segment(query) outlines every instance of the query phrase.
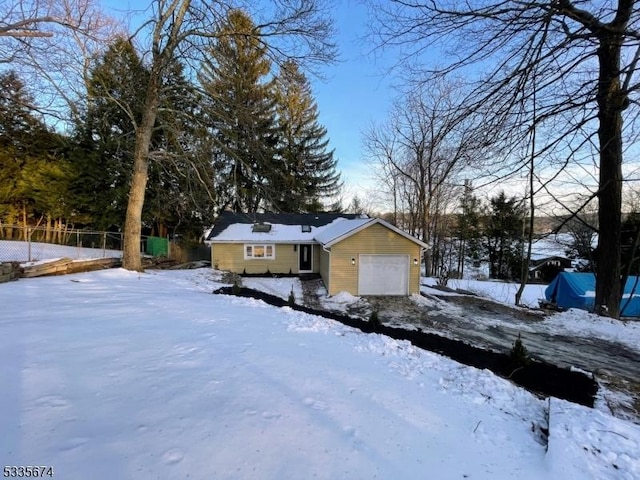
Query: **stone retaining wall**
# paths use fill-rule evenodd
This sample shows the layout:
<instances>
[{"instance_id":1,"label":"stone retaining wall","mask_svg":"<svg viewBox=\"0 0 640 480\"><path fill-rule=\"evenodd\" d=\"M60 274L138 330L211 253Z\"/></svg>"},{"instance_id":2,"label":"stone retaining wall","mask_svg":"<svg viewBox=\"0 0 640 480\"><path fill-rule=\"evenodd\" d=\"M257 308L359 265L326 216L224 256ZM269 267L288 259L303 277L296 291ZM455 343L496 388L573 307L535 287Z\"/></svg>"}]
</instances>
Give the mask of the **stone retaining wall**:
<instances>
[{"instance_id":1,"label":"stone retaining wall","mask_svg":"<svg viewBox=\"0 0 640 480\"><path fill-rule=\"evenodd\" d=\"M0 283L9 282L7 281L13 280L18 278L18 267L12 263L8 262L0 263Z\"/></svg>"}]
</instances>

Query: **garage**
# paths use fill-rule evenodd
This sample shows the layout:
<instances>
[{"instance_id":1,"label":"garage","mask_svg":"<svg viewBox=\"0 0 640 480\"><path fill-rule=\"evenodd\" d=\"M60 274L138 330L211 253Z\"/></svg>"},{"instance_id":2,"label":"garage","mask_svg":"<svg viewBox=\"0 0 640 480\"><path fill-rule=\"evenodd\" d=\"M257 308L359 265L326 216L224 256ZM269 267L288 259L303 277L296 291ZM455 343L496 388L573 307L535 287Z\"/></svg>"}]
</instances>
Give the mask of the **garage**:
<instances>
[{"instance_id":1,"label":"garage","mask_svg":"<svg viewBox=\"0 0 640 480\"><path fill-rule=\"evenodd\" d=\"M372 255L362 254L359 257L358 280L358 295L408 295L409 291L409 255L387 254L376 254Z\"/></svg>"}]
</instances>

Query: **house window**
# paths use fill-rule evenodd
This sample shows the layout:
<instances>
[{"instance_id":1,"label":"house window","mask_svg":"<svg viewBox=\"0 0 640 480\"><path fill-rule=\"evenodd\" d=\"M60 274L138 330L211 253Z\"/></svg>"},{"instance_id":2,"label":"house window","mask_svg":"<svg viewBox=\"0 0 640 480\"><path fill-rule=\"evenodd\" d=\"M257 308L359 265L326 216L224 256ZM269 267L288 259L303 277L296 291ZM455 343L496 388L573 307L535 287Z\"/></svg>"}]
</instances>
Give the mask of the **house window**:
<instances>
[{"instance_id":1,"label":"house window","mask_svg":"<svg viewBox=\"0 0 640 480\"><path fill-rule=\"evenodd\" d=\"M310 233L312 229L311 226L312 225L302 225L301 228L302 233Z\"/></svg>"},{"instance_id":2,"label":"house window","mask_svg":"<svg viewBox=\"0 0 640 480\"><path fill-rule=\"evenodd\" d=\"M245 245L244 254L244 259L275 259L275 249L274 245L267 245L249 244Z\"/></svg>"}]
</instances>

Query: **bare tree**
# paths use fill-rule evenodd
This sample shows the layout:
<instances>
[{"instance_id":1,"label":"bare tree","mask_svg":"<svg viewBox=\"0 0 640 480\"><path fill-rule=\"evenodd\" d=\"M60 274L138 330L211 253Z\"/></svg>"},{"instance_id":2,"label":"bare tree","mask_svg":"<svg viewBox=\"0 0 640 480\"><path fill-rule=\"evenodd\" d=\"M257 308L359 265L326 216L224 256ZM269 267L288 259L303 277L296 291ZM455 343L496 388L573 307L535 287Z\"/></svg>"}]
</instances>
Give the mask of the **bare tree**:
<instances>
[{"instance_id":1,"label":"bare tree","mask_svg":"<svg viewBox=\"0 0 640 480\"><path fill-rule=\"evenodd\" d=\"M2 54L0 58L4 63L16 57L16 51L20 46L27 47L31 44L25 39L36 38L51 38L60 32L60 28L88 34L90 26L95 26L95 21L99 19L89 12L95 12L95 6L86 0L10 0L0 5L0 37L11 38L13 42L2 42ZM8 50L9 44L12 51L10 55ZM85 18L88 13L91 18Z\"/></svg>"},{"instance_id":2,"label":"bare tree","mask_svg":"<svg viewBox=\"0 0 640 480\"><path fill-rule=\"evenodd\" d=\"M428 89L418 89L407 94L394 108L386 125L381 127L371 127L365 135L365 147L368 157L377 167L378 175L384 177L384 184L390 185L395 214L398 219L397 209L409 213L404 226L410 233L420 236L423 241L432 243L433 253L438 255L439 235L438 218L448 203L452 184L460 184L458 177L462 170L476 168L483 158L484 135L482 126L473 112L461 109L456 96L457 92L451 84L439 83ZM430 261L427 257L427 274L431 274ZM436 258L437 266L442 262Z\"/></svg>"},{"instance_id":3,"label":"bare tree","mask_svg":"<svg viewBox=\"0 0 640 480\"><path fill-rule=\"evenodd\" d=\"M161 98L163 73L176 54L187 61L192 61L195 68L205 53L208 40L220 34L220 26L232 5L221 1L173 0L153 0L152 5L153 16L141 30L140 34L148 33L149 75L141 121L135 126L136 139L134 153L134 164L125 223L124 240L123 267L132 270L141 270L142 266L139 246L151 140ZM279 65L288 60L295 60L301 65L314 65L333 60L336 50L330 39L332 31L331 24L324 14L320 0L278 1L272 10L261 12L253 35L265 45L267 53L273 62Z\"/></svg>"},{"instance_id":4,"label":"bare tree","mask_svg":"<svg viewBox=\"0 0 640 480\"><path fill-rule=\"evenodd\" d=\"M453 71L463 71L470 76L479 71L468 106L493 114L493 120L506 131L524 123L531 125L532 112L522 108L522 98L529 98L536 91L536 124L549 126L554 122L556 129L548 128L545 146L539 153L554 151L567 160L559 167L577 163L588 156L584 149L596 145L598 158L599 244L597 264L596 303L614 317L618 317L621 294L620 240L623 149L623 115L630 120L635 116L637 83L634 78L640 53L640 33L637 29L640 9L633 0L585 2L566 0L538 1L492 0L452 1L393 0L373 3L377 20L372 31L379 45L400 47L405 62L422 81ZM415 61L429 50L444 52L438 68Z\"/></svg>"},{"instance_id":5,"label":"bare tree","mask_svg":"<svg viewBox=\"0 0 640 480\"><path fill-rule=\"evenodd\" d=\"M120 30L119 24L103 12L97 0L9 0L0 4L0 66L19 72L31 89L38 92L39 111L51 121L69 122L69 114L76 117L80 114L86 93L85 80L90 59L106 45Z\"/></svg>"}]
</instances>

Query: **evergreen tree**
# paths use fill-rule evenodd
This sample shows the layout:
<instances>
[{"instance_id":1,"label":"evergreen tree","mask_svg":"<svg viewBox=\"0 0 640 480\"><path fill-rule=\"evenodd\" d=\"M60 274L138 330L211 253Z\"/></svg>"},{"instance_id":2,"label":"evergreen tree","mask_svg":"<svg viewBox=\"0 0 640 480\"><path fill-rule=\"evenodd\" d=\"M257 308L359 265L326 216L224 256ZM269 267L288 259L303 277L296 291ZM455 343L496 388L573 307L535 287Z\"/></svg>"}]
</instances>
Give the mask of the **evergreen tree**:
<instances>
[{"instance_id":1,"label":"evergreen tree","mask_svg":"<svg viewBox=\"0 0 640 480\"><path fill-rule=\"evenodd\" d=\"M179 234L190 239L199 239L205 227L213 222L212 198L210 194L213 188L208 135L198 120L201 100L192 84L187 81L182 64L175 60L165 70L162 81L163 97L156 121L157 125L152 139L151 150L154 161L149 163L149 180L147 184L147 198L143 212L143 220L152 228L152 233L163 237L169 234Z\"/></svg>"},{"instance_id":2,"label":"evergreen tree","mask_svg":"<svg viewBox=\"0 0 640 480\"><path fill-rule=\"evenodd\" d=\"M515 197L507 198L503 190L496 196L490 199L490 208L487 214L487 224L484 237L484 249L489 259L491 278L508 279L516 278L520 273L524 233L523 226L525 211L522 201Z\"/></svg>"},{"instance_id":3,"label":"evergreen tree","mask_svg":"<svg viewBox=\"0 0 640 480\"><path fill-rule=\"evenodd\" d=\"M221 207L229 207L236 211L254 211L263 206L265 198L274 195L274 185L269 185L269 179L282 168L276 164L276 148L277 138L275 114L274 81L267 79L272 65L266 55L266 47L260 40L260 33L249 16L241 10L231 10L208 52L210 56L202 66L200 80L207 95L205 113L211 123L218 147L214 160L221 180L220 195L227 195L221 202Z\"/></svg>"},{"instance_id":4,"label":"evergreen tree","mask_svg":"<svg viewBox=\"0 0 640 480\"><path fill-rule=\"evenodd\" d=\"M36 108L33 98L15 72L6 72L0 76L0 221L9 224L18 224L37 223L46 217L67 217L70 213L66 200L68 187L72 172L63 156L65 145L64 139L59 135L49 130L43 122L35 116Z\"/></svg>"},{"instance_id":5,"label":"evergreen tree","mask_svg":"<svg viewBox=\"0 0 640 480\"><path fill-rule=\"evenodd\" d=\"M310 84L295 62L289 61L282 66L276 81L277 108L280 140L279 144L283 170L279 172L279 179L275 180L279 196L272 202L275 210L291 212L317 211L322 209L321 199L334 196L340 188L340 177L336 170L336 161L333 150L328 150L328 142L326 129L318 123L318 109L312 95Z\"/></svg>"},{"instance_id":6,"label":"evergreen tree","mask_svg":"<svg viewBox=\"0 0 640 480\"><path fill-rule=\"evenodd\" d=\"M89 103L85 123L79 127L78 142L73 153L74 163L83 172L74 185L75 199L84 219L98 229L119 229L123 227L133 163L135 140L135 127L140 121L144 107L142 94L148 81L149 71L128 39L118 38L97 62L91 73L89 88ZM204 224L210 224L212 211L207 181L212 176L200 160L202 153L208 146L202 138L203 133L197 121L199 98L193 86L185 77L182 65L175 58L165 68L161 81L162 98L150 144L148 175L142 219L146 231L154 235L164 236L179 233L188 237L199 237Z\"/></svg>"},{"instance_id":7,"label":"evergreen tree","mask_svg":"<svg viewBox=\"0 0 640 480\"><path fill-rule=\"evenodd\" d=\"M135 126L140 120L143 106L141 94L147 81L148 73L131 42L124 38L117 38L91 70L88 85L88 105L84 123L77 128L77 143L73 158L77 170L81 172L73 186L74 201L81 216L96 229L107 230L120 228L123 223L127 206L127 197L133 162L133 153L135 141Z\"/></svg>"},{"instance_id":8,"label":"evergreen tree","mask_svg":"<svg viewBox=\"0 0 640 480\"><path fill-rule=\"evenodd\" d=\"M480 220L480 200L473 194L473 190L470 180L465 180L463 195L460 201L460 208L461 212L458 216L457 226L455 231L458 241L458 272L461 277L464 273L464 266L467 258L477 260L479 256Z\"/></svg>"}]
</instances>

